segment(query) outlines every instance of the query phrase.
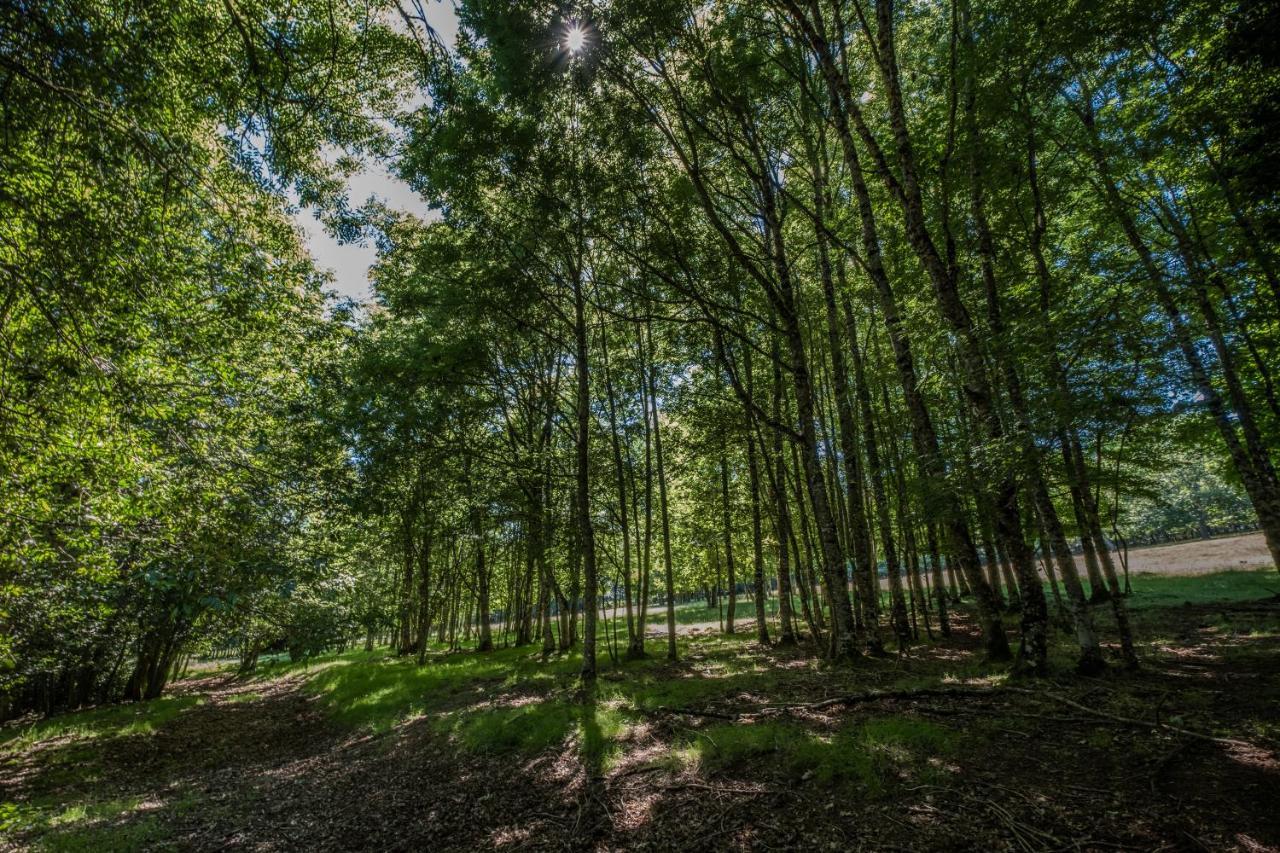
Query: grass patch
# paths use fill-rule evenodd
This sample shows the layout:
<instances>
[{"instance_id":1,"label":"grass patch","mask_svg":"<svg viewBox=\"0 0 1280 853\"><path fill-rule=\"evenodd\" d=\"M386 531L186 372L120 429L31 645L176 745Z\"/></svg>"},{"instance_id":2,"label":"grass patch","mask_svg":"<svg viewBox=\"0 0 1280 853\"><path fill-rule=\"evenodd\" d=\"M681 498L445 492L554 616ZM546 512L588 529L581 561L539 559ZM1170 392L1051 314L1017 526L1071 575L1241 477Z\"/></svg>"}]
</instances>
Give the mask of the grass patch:
<instances>
[{"instance_id":1,"label":"grass patch","mask_svg":"<svg viewBox=\"0 0 1280 853\"><path fill-rule=\"evenodd\" d=\"M1227 602L1257 600L1273 596L1280 592L1280 579L1272 569L1252 571L1229 571L1198 575L1163 575L1143 573L1131 575L1132 594L1126 600L1130 608L1139 610L1144 609Z\"/></svg>"},{"instance_id":2,"label":"grass patch","mask_svg":"<svg viewBox=\"0 0 1280 853\"><path fill-rule=\"evenodd\" d=\"M543 661L535 645L483 653L467 652L435 655L420 667L413 658L394 658L381 654L368 661L363 652L335 657L309 677L303 689L321 696L321 709L338 724L383 734L399 722L418 716L455 711L459 706L489 701L495 691L549 696L576 686L582 655L576 650ZM629 707L646 710L701 701L737 686L764 687L770 671L742 653L748 637L693 638L680 637L677 646L683 662L697 656L690 667L673 674L658 647L651 643L647 659L614 663L602 652L598 662L601 701L623 699Z\"/></svg>"},{"instance_id":3,"label":"grass patch","mask_svg":"<svg viewBox=\"0 0 1280 853\"><path fill-rule=\"evenodd\" d=\"M254 691L236 694L228 696L225 701L231 704L245 704L259 701L264 698L264 694Z\"/></svg>"},{"instance_id":4,"label":"grass patch","mask_svg":"<svg viewBox=\"0 0 1280 853\"><path fill-rule=\"evenodd\" d=\"M815 730L790 721L764 721L751 724L721 724L691 733L685 744L676 748L675 755L683 763L713 774L767 766L783 772L792 784L804 782L833 787L856 786L870 796L879 796L900 779L935 777L939 760L953 754L958 736L954 732L924 720L905 717L883 717L849 722L832 731Z\"/></svg>"},{"instance_id":5,"label":"grass patch","mask_svg":"<svg viewBox=\"0 0 1280 853\"><path fill-rule=\"evenodd\" d=\"M472 708L441 715L431 720L432 728L451 737L456 744L469 752L494 755L511 754L533 756L555 747L567 747L571 736L578 735L577 745L583 760L599 769L607 767L621 752L621 739L629 728L626 718L620 709L596 704L583 704L561 699L548 699L519 706L479 710Z\"/></svg>"},{"instance_id":6,"label":"grass patch","mask_svg":"<svg viewBox=\"0 0 1280 853\"><path fill-rule=\"evenodd\" d=\"M512 753L535 754L563 742L575 725L575 709L560 701L549 700L516 707L481 711L466 710L438 717L432 721L432 726L438 731L449 733L457 743L470 752L486 754L501 754Z\"/></svg>"},{"instance_id":7,"label":"grass patch","mask_svg":"<svg viewBox=\"0 0 1280 853\"><path fill-rule=\"evenodd\" d=\"M304 688L321 696L321 708L338 724L380 733L407 719L425 714L442 712L458 706L487 700L494 689L500 687L515 689L525 683L542 682L549 686L572 679L580 667L580 659L576 654L552 659L543 664L529 648L513 648L484 653L458 653L432 658L420 668L412 658L386 659L379 663L366 665L357 660L339 661L312 676Z\"/></svg>"},{"instance_id":8,"label":"grass patch","mask_svg":"<svg viewBox=\"0 0 1280 853\"><path fill-rule=\"evenodd\" d=\"M54 716L23 727L14 727L0 735L0 750L22 750L44 741L64 737L83 739L109 738L151 733L172 720L184 711L203 703L204 697L187 695L174 697L164 697L149 701L106 707Z\"/></svg>"},{"instance_id":9,"label":"grass patch","mask_svg":"<svg viewBox=\"0 0 1280 853\"><path fill-rule=\"evenodd\" d=\"M142 796L65 805L52 798L26 805L10 803L0 804L0 832L8 834L24 833L32 836L36 850L67 851L133 850L147 848L162 843L169 831L162 816L178 816L196 807L198 800L194 795L186 795L163 805L147 801Z\"/></svg>"}]
</instances>

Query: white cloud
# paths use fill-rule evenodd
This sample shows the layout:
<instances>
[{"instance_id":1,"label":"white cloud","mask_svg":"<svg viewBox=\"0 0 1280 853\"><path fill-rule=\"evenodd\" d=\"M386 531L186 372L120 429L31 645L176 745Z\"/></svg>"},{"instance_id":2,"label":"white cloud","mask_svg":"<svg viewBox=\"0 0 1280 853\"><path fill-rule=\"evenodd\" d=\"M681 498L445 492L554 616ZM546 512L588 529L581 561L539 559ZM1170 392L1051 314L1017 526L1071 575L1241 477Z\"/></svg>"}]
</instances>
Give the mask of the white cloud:
<instances>
[{"instance_id":1,"label":"white cloud","mask_svg":"<svg viewBox=\"0 0 1280 853\"><path fill-rule=\"evenodd\" d=\"M341 296L364 302L371 296L369 270L377 258L376 248L368 238L356 243L341 243L327 231L310 210L299 210L294 217L305 236L307 246L319 267L331 270L334 276L333 288ZM426 218L431 215L424 201L402 181L392 175L388 168L392 164L371 164L348 180L348 192L353 205L361 206L373 196L388 207ZM428 2L424 4L428 20L443 42L451 48L456 42L458 22L452 2Z\"/></svg>"}]
</instances>

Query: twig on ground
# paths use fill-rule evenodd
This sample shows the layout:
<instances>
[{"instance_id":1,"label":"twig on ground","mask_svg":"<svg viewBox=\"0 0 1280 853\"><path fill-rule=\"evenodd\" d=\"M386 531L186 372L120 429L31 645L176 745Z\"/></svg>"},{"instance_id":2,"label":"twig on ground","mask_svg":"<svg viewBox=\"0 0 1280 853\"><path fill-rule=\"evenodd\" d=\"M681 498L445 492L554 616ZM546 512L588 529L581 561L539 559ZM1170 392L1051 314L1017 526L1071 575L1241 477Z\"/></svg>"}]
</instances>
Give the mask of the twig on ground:
<instances>
[{"instance_id":1,"label":"twig on ground","mask_svg":"<svg viewBox=\"0 0 1280 853\"><path fill-rule=\"evenodd\" d=\"M656 764L650 765L641 765L615 774L612 778L606 781L612 782L629 777L658 771L664 769L662 765Z\"/></svg>"},{"instance_id":2,"label":"twig on ground","mask_svg":"<svg viewBox=\"0 0 1280 853\"><path fill-rule=\"evenodd\" d=\"M765 795L771 793L768 789L760 789L729 787L718 786L695 782L684 782L661 786L661 790L670 792L688 789L694 789L705 790L717 793L745 794L754 795Z\"/></svg>"},{"instance_id":3,"label":"twig on ground","mask_svg":"<svg viewBox=\"0 0 1280 853\"><path fill-rule=\"evenodd\" d=\"M742 715L730 714L704 710L677 708L659 707L650 712L653 715L660 715L664 714L703 717L718 719L733 720L739 719Z\"/></svg>"},{"instance_id":4,"label":"twig on ground","mask_svg":"<svg viewBox=\"0 0 1280 853\"><path fill-rule=\"evenodd\" d=\"M760 713L797 711L795 710L821 710L832 707L852 705L878 701L895 700L903 700L910 701L918 699L942 697L984 697L996 695L1004 688L935 687L888 691L884 690L873 690L860 693L843 695L812 703L765 706Z\"/></svg>"},{"instance_id":5,"label":"twig on ground","mask_svg":"<svg viewBox=\"0 0 1280 853\"><path fill-rule=\"evenodd\" d=\"M1236 746L1249 745L1247 742L1236 739L1222 738L1164 723L1149 721L1113 714L1088 707L1067 697L1046 691L1037 691L1029 689L1009 687L1005 690L1035 696L1044 696L1092 716L1132 726L1170 731L1185 736L1222 745Z\"/></svg>"}]
</instances>

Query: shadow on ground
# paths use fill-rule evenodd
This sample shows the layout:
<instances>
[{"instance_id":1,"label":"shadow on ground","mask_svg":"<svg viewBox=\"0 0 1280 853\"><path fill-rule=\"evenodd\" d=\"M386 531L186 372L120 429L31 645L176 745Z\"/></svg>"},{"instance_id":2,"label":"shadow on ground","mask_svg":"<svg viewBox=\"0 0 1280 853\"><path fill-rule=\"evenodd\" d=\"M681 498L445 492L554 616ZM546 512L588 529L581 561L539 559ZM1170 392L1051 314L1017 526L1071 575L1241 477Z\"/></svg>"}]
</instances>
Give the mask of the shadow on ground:
<instances>
[{"instance_id":1,"label":"shadow on ground","mask_svg":"<svg viewBox=\"0 0 1280 853\"><path fill-rule=\"evenodd\" d=\"M1141 605L1135 614L1146 664L1141 672L1087 680L1070 676L1066 635L1055 646L1056 679L1007 689L1004 672L983 667L966 618L946 644L921 643L899 660L869 660L841 669L819 664L803 649L762 649L745 638L683 637L678 665L654 659L604 667L595 690L580 691L575 656L542 661L527 649L439 656L424 666L364 653L248 681L221 674L188 681L163 700L52 719L34 729L9 730L0 745L0 825L10 846L53 850L198 849L708 849L809 846L824 849L1264 849L1280 845L1280 720L1280 602L1270 600ZM1213 735L1217 741L1187 736L1167 727ZM860 702L823 703L852 693Z\"/></svg>"}]
</instances>

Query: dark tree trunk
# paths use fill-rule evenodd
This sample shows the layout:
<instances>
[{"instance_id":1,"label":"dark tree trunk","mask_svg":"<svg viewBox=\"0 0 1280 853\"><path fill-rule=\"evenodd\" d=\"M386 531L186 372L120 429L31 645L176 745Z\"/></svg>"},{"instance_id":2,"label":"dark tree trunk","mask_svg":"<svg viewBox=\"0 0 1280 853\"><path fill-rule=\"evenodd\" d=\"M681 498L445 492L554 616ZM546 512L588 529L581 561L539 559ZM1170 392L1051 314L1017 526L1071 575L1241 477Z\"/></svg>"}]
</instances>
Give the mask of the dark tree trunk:
<instances>
[{"instance_id":1,"label":"dark tree trunk","mask_svg":"<svg viewBox=\"0 0 1280 853\"><path fill-rule=\"evenodd\" d=\"M737 599L737 583L732 538L732 513L731 509L727 458L722 449L719 462L721 485L722 507L722 533L726 559L727 611L724 633L735 634L735 619Z\"/></svg>"}]
</instances>

